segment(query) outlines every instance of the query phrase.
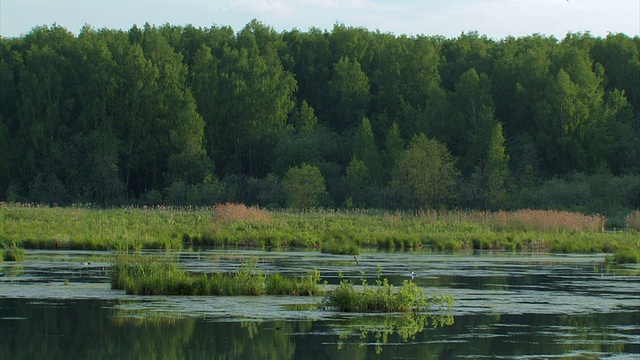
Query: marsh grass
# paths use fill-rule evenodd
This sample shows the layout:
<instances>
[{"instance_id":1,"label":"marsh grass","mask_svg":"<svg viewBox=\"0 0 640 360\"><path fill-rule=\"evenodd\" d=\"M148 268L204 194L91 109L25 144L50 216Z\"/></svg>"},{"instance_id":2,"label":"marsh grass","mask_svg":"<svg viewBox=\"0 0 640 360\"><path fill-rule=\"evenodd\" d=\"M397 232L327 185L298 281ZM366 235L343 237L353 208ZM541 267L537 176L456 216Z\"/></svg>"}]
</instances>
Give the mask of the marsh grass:
<instances>
[{"instance_id":1,"label":"marsh grass","mask_svg":"<svg viewBox=\"0 0 640 360\"><path fill-rule=\"evenodd\" d=\"M2 248L3 248L1 257L4 261L8 261L19 262L24 260L25 250L19 247L13 242L10 246L6 246L3 244Z\"/></svg>"},{"instance_id":2,"label":"marsh grass","mask_svg":"<svg viewBox=\"0 0 640 360\"><path fill-rule=\"evenodd\" d=\"M638 248L628 247L621 247L617 249L616 248L613 260L619 264L632 263L640 263L640 251Z\"/></svg>"},{"instance_id":3,"label":"marsh grass","mask_svg":"<svg viewBox=\"0 0 640 360\"><path fill-rule=\"evenodd\" d=\"M126 254L119 254L112 266L111 285L112 289L125 290L126 294L145 295L219 295L238 296L242 295L257 296L265 294L270 295L312 296L324 294L324 285L319 285L320 275L317 271L300 278L284 277L278 274L265 274L257 267L258 259L254 256L248 262L243 262L239 270L233 273L192 274L180 268L175 260L138 255Z\"/></svg>"},{"instance_id":4,"label":"marsh grass","mask_svg":"<svg viewBox=\"0 0 640 360\"><path fill-rule=\"evenodd\" d=\"M12 205L0 205L0 239L6 242L11 241L24 248L134 251L142 249L181 249L184 245L241 248L274 248L289 247L315 249L328 253L349 254L368 248L399 250L427 248L447 252L482 250L498 251L611 253L624 244L638 250L637 231L632 229L640 218L639 212L627 216L628 231L602 232L605 218L599 215L587 215L558 211L524 210L508 212L424 211L416 212L389 212L377 210L352 210L348 211L314 210L301 212L287 211L269 211L240 204L224 204L209 208L171 207L95 209L83 207L55 208L35 206L30 204Z\"/></svg>"},{"instance_id":5,"label":"marsh grass","mask_svg":"<svg viewBox=\"0 0 640 360\"><path fill-rule=\"evenodd\" d=\"M234 223L238 222L255 223L265 222L271 220L272 216L268 210L261 209L257 207L248 207L243 204L226 203L213 206L213 211L215 215L214 221L221 221L225 223Z\"/></svg>"},{"instance_id":6,"label":"marsh grass","mask_svg":"<svg viewBox=\"0 0 640 360\"><path fill-rule=\"evenodd\" d=\"M320 249L322 253L326 253L344 255L360 255L360 248L356 244L347 242L340 242L335 240L333 241L328 241L323 243Z\"/></svg>"},{"instance_id":7,"label":"marsh grass","mask_svg":"<svg viewBox=\"0 0 640 360\"><path fill-rule=\"evenodd\" d=\"M406 312L429 311L431 304L437 304L440 308L453 309L453 297L436 293L430 298L425 295L424 290L410 280L405 280L397 290L390 284L386 278L382 278L382 268L378 267L377 277L375 285L369 285L365 279L361 279L361 285L358 289L351 280L346 279L340 274L340 284L325 296L325 306L343 312Z\"/></svg>"},{"instance_id":8,"label":"marsh grass","mask_svg":"<svg viewBox=\"0 0 640 360\"><path fill-rule=\"evenodd\" d=\"M629 230L640 231L640 210L638 210L634 212L629 214L625 217L625 221L627 230Z\"/></svg>"}]
</instances>

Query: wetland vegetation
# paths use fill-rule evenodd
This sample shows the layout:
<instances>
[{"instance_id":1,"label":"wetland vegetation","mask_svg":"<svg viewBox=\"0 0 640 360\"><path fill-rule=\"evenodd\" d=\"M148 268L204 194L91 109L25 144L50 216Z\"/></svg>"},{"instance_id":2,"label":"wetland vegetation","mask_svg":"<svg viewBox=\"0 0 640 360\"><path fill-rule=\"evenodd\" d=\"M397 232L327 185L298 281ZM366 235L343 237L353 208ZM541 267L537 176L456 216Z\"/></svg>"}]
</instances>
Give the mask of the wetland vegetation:
<instances>
[{"instance_id":1,"label":"wetland vegetation","mask_svg":"<svg viewBox=\"0 0 640 360\"><path fill-rule=\"evenodd\" d=\"M317 249L330 253L357 254L362 247L395 250L411 250L425 247L436 251L466 251L479 250L572 253L611 253L618 262L639 262L640 242L637 225L638 212L627 215L628 225L624 230L609 231L603 228L606 220L603 216L548 210L522 210L510 212L458 211L423 211L411 212L371 210L311 210L307 211L267 210L236 204L226 204L199 208L181 207L123 208L97 209L86 207L68 207L62 208L13 204L1 204L0 209L0 241L6 246L13 244L21 248L47 249L103 250L180 249L187 247L252 248L294 248Z\"/></svg>"}]
</instances>

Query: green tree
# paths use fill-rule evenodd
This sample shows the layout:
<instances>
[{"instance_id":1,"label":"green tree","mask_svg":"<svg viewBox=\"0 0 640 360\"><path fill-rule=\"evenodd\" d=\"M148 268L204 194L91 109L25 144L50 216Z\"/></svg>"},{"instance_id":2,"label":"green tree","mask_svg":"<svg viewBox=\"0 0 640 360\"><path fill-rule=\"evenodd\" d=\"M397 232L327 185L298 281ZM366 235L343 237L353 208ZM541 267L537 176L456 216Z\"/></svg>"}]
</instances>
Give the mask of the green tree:
<instances>
[{"instance_id":1,"label":"green tree","mask_svg":"<svg viewBox=\"0 0 640 360\"><path fill-rule=\"evenodd\" d=\"M391 179L391 174L397 162L405 148L405 143L400 133L398 125L394 122L386 136L385 143L385 150L382 156L384 165L383 174L383 183L387 183Z\"/></svg>"},{"instance_id":2,"label":"green tree","mask_svg":"<svg viewBox=\"0 0 640 360\"><path fill-rule=\"evenodd\" d=\"M298 167L292 167L286 172L282 181L282 187L287 197L289 207L296 209L309 209L318 205L321 197L326 193L325 180L319 168L305 163Z\"/></svg>"},{"instance_id":3,"label":"green tree","mask_svg":"<svg viewBox=\"0 0 640 360\"><path fill-rule=\"evenodd\" d=\"M369 171L370 182L374 182L378 183L381 182L382 176L382 167L380 155L375 144L375 141L370 122L367 118L363 118L362 122L355 135L353 150L354 157L360 160L365 164Z\"/></svg>"},{"instance_id":4,"label":"green tree","mask_svg":"<svg viewBox=\"0 0 640 360\"><path fill-rule=\"evenodd\" d=\"M451 202L453 195L453 187L458 173L455 167L455 162L451 154L445 145L434 139L429 139L422 134L415 137L401 156L394 171L390 186L401 196L408 206L426 209L446 206Z\"/></svg>"},{"instance_id":5,"label":"green tree","mask_svg":"<svg viewBox=\"0 0 640 360\"><path fill-rule=\"evenodd\" d=\"M493 210L504 209L507 204L507 184L509 173L509 166L508 168L509 157L506 153L505 144L505 140L502 131L502 124L496 123L492 129L487 152L486 161L484 165L487 184L487 190L485 194L485 203L487 207Z\"/></svg>"},{"instance_id":6,"label":"green tree","mask_svg":"<svg viewBox=\"0 0 640 360\"><path fill-rule=\"evenodd\" d=\"M346 195L352 205L361 208L368 206L371 202L368 195L368 191L372 184L370 178L369 170L364 162L358 158L354 157L348 165L345 172L345 179L347 191Z\"/></svg>"},{"instance_id":7,"label":"green tree","mask_svg":"<svg viewBox=\"0 0 640 360\"><path fill-rule=\"evenodd\" d=\"M331 115L330 124L334 127L341 130L353 127L365 116L368 109L370 98L368 77L362 70L358 61L349 59L349 57L342 57L334 66L333 71L333 75L329 84L331 98L330 100L333 104L333 111Z\"/></svg>"}]
</instances>

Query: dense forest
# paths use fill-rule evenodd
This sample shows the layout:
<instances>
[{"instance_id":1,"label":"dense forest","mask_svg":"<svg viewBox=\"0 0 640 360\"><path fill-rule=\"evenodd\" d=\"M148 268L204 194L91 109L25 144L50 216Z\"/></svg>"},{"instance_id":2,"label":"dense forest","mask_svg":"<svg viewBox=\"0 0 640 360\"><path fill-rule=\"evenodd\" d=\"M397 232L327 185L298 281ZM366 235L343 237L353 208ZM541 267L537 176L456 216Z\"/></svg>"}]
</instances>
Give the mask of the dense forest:
<instances>
[{"instance_id":1,"label":"dense forest","mask_svg":"<svg viewBox=\"0 0 640 360\"><path fill-rule=\"evenodd\" d=\"M278 32L255 20L237 32L228 27L156 26L133 27L128 31L84 27L77 36L59 25L37 27L23 37L0 39L0 200L57 204L90 203L105 206L128 204L206 205L229 201L268 207L386 208L390 209L447 208L477 209L552 208L617 215L640 207L640 38L617 33L601 38L585 34L569 34L563 39L536 35L496 40L471 32L452 39L438 36L401 36L336 24L331 31L315 29Z\"/></svg>"}]
</instances>

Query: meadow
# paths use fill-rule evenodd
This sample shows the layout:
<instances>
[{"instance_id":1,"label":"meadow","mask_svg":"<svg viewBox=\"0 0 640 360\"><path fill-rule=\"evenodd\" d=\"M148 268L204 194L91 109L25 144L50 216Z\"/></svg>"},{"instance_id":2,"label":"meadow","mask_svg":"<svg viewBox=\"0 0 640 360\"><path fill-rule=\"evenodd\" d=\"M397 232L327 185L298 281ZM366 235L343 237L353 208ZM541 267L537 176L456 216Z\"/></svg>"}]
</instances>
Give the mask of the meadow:
<instances>
[{"instance_id":1,"label":"meadow","mask_svg":"<svg viewBox=\"0 0 640 360\"><path fill-rule=\"evenodd\" d=\"M289 211L271 211L239 204L221 204L211 207L128 207L104 209L76 206L60 208L25 204L0 204L0 243L5 249L13 244L21 248L43 249L104 250L181 249L186 247L253 248L303 248L335 253L358 254L361 248L411 251L425 248L446 252L479 250L568 253L613 253L615 261L636 263L640 262L640 210L628 215L626 229L613 231L605 229L606 218L602 216L550 210L521 210L509 212L443 211L398 212L374 210L335 211L331 210Z\"/></svg>"}]
</instances>

